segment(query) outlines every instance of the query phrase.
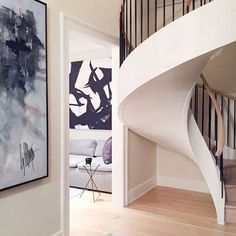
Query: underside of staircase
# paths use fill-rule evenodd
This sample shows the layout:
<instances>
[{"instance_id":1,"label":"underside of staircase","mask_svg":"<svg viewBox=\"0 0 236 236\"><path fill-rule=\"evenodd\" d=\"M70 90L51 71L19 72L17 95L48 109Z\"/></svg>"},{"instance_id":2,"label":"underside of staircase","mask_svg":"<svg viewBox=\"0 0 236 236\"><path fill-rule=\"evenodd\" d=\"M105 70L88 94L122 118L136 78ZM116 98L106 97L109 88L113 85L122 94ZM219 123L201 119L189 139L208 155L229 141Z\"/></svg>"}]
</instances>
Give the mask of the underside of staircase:
<instances>
[{"instance_id":1,"label":"underside of staircase","mask_svg":"<svg viewBox=\"0 0 236 236\"><path fill-rule=\"evenodd\" d=\"M223 224L225 222L236 223L236 160L225 160L223 172L215 163L215 159L205 140L191 111L190 104L192 96L196 83L209 63L214 57L219 56L224 47L236 42L236 27L231 27L232 22L236 22L236 0L215 0L179 18L166 26L162 28L156 33L149 36L149 29L147 38L139 45L133 45L132 40L135 36L132 30L132 0L128 4L125 0L122 9L130 10L130 15L121 15L121 27L125 28L122 19L130 26L129 34L127 28L122 30L121 44L125 43L125 47L121 52L121 58L125 59L120 69L118 83L119 115L121 120L129 129L143 137L185 156L194 162L199 168L209 188L216 210L218 223ZM217 21L220 15L222 21ZM188 6L185 11L190 11ZM183 1L185 4L190 1ZM195 3L201 1L192 1ZM222 172L224 177L222 180Z\"/></svg>"}]
</instances>

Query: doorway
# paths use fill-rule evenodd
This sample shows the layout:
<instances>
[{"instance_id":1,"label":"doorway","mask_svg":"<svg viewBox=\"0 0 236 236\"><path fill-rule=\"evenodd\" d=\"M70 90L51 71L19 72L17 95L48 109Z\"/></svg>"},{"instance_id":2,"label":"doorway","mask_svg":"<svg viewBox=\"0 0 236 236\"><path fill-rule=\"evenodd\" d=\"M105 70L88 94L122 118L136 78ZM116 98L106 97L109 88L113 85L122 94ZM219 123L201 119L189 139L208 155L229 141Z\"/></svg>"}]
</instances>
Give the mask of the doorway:
<instances>
[{"instance_id":1,"label":"doorway","mask_svg":"<svg viewBox=\"0 0 236 236\"><path fill-rule=\"evenodd\" d=\"M62 102L63 106L62 123L64 133L62 149L65 158L62 162L62 204L63 210L62 219L65 235L69 235L69 224L70 192L69 188L71 179L70 175L69 154L71 151L71 144L70 140L96 140L97 144L101 141L105 141L112 136L112 166L117 168L112 168L111 179L112 184L111 188L112 196L112 203L119 206L125 206L125 185L124 162L124 128L118 119L117 106L117 81L119 66L119 53L118 40L85 25L77 20L66 16L62 12L61 17L61 63L63 66L61 69L63 87L63 93ZM96 78L99 79L103 72L100 68L108 68L101 66L111 64L112 73L112 85L105 88L105 93L109 99L112 92L112 130L101 129L101 130L89 129L91 124L81 128L81 124L74 124L68 111L71 110L77 115L86 113L86 110L81 112L84 108L89 107L87 104L82 107L77 106L92 100L86 100L87 91L81 89L90 87L88 82L75 91L81 92L80 97L82 96L81 104L78 104L78 100L71 93L71 88L69 82L69 74L71 73L73 61L77 66L77 71L86 71L86 67L93 71L97 71ZM91 105L96 107L96 102ZM86 65L82 70L82 64ZM98 92L92 91L99 96ZM104 192L108 192L105 187ZM97 189L101 188L97 185ZM81 68L78 70L78 65ZM83 184L77 187L82 187ZM95 101L96 95L93 99Z\"/></svg>"}]
</instances>

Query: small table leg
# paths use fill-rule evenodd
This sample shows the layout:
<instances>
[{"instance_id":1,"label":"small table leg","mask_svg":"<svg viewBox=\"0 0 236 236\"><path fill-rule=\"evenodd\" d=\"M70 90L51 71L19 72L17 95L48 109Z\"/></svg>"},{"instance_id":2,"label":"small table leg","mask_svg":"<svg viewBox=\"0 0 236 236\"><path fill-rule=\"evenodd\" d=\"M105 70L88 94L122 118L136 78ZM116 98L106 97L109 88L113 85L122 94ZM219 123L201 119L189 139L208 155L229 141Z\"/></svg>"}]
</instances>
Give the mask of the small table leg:
<instances>
[{"instance_id":1,"label":"small table leg","mask_svg":"<svg viewBox=\"0 0 236 236\"><path fill-rule=\"evenodd\" d=\"M95 198L94 191L95 189L98 193L100 197L101 195L101 194L99 190L98 189L98 188L93 179L93 177L95 173L100 165L96 165L98 166L94 169L96 170L92 170L91 168L91 164L89 169L88 170L87 166L83 166L84 168L87 172L89 176L89 179L84 188L80 196L81 199L82 196L89 184L91 181L93 196L93 201L95 204Z\"/></svg>"}]
</instances>

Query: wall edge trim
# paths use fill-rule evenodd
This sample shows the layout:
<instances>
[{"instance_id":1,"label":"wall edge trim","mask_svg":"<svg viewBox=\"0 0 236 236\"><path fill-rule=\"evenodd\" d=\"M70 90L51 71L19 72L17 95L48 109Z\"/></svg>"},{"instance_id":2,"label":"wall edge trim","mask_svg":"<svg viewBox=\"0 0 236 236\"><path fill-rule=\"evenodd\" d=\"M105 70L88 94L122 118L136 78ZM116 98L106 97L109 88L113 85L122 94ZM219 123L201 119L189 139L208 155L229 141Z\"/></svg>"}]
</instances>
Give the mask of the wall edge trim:
<instances>
[{"instance_id":1,"label":"wall edge trim","mask_svg":"<svg viewBox=\"0 0 236 236\"><path fill-rule=\"evenodd\" d=\"M61 230L51 235L52 236L63 236L63 232Z\"/></svg>"},{"instance_id":2,"label":"wall edge trim","mask_svg":"<svg viewBox=\"0 0 236 236\"><path fill-rule=\"evenodd\" d=\"M128 196L128 202L129 204L137 199L156 186L157 182L155 181L157 181L157 177L155 176L147 180L135 187L130 190L129 189Z\"/></svg>"},{"instance_id":3,"label":"wall edge trim","mask_svg":"<svg viewBox=\"0 0 236 236\"><path fill-rule=\"evenodd\" d=\"M202 181L192 180L180 178L173 177L167 176L157 176L157 185L159 186L175 188L180 189L199 192L205 193L209 193L209 191L206 184L204 180Z\"/></svg>"}]
</instances>

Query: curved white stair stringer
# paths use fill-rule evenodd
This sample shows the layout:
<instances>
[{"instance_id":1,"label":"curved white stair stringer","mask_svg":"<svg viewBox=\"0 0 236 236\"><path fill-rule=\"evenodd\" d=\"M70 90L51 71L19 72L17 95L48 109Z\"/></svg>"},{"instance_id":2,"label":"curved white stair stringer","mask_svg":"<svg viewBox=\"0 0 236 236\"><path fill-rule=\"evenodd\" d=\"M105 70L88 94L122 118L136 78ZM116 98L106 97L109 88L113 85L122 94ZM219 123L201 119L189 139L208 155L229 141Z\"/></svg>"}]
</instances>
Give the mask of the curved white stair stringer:
<instances>
[{"instance_id":1,"label":"curved white stair stringer","mask_svg":"<svg viewBox=\"0 0 236 236\"><path fill-rule=\"evenodd\" d=\"M219 224L224 224L225 220L225 190L223 187L223 196L221 199L221 186L220 175L218 167L215 165L215 161L206 144L204 138L203 138L201 133L191 112L190 111L188 122L189 139L192 146L193 154L194 152L195 161L199 168L200 168L201 172L205 179L211 194L216 210L217 216L217 220Z\"/></svg>"},{"instance_id":2,"label":"curved white stair stringer","mask_svg":"<svg viewBox=\"0 0 236 236\"><path fill-rule=\"evenodd\" d=\"M170 24L153 35L133 51L123 64L120 70L118 83L119 99L119 114L123 122L128 128L141 135L155 142L163 145L190 158L198 164L199 159L194 156L198 154L193 151L188 134L188 112L191 90L206 64L217 49L236 41L236 27L230 27L230 23L236 21L236 0L215 0ZM215 193L211 187L209 189L212 195L216 209L219 223L223 223L222 212L223 211L219 205L221 195L215 197ZM219 186L219 177L214 173L214 182ZM216 19L221 15L221 21L216 23ZM206 157L210 158L206 152ZM211 181L208 185L213 185Z\"/></svg>"},{"instance_id":3,"label":"curved white stair stringer","mask_svg":"<svg viewBox=\"0 0 236 236\"><path fill-rule=\"evenodd\" d=\"M187 121L187 117L189 106L189 99L191 96L191 90L205 65L209 59L213 52L207 54L183 64L151 80L138 88L123 101L119 108L120 116L126 126L130 129L142 136L186 156L194 160L194 158L188 136Z\"/></svg>"}]
</instances>

